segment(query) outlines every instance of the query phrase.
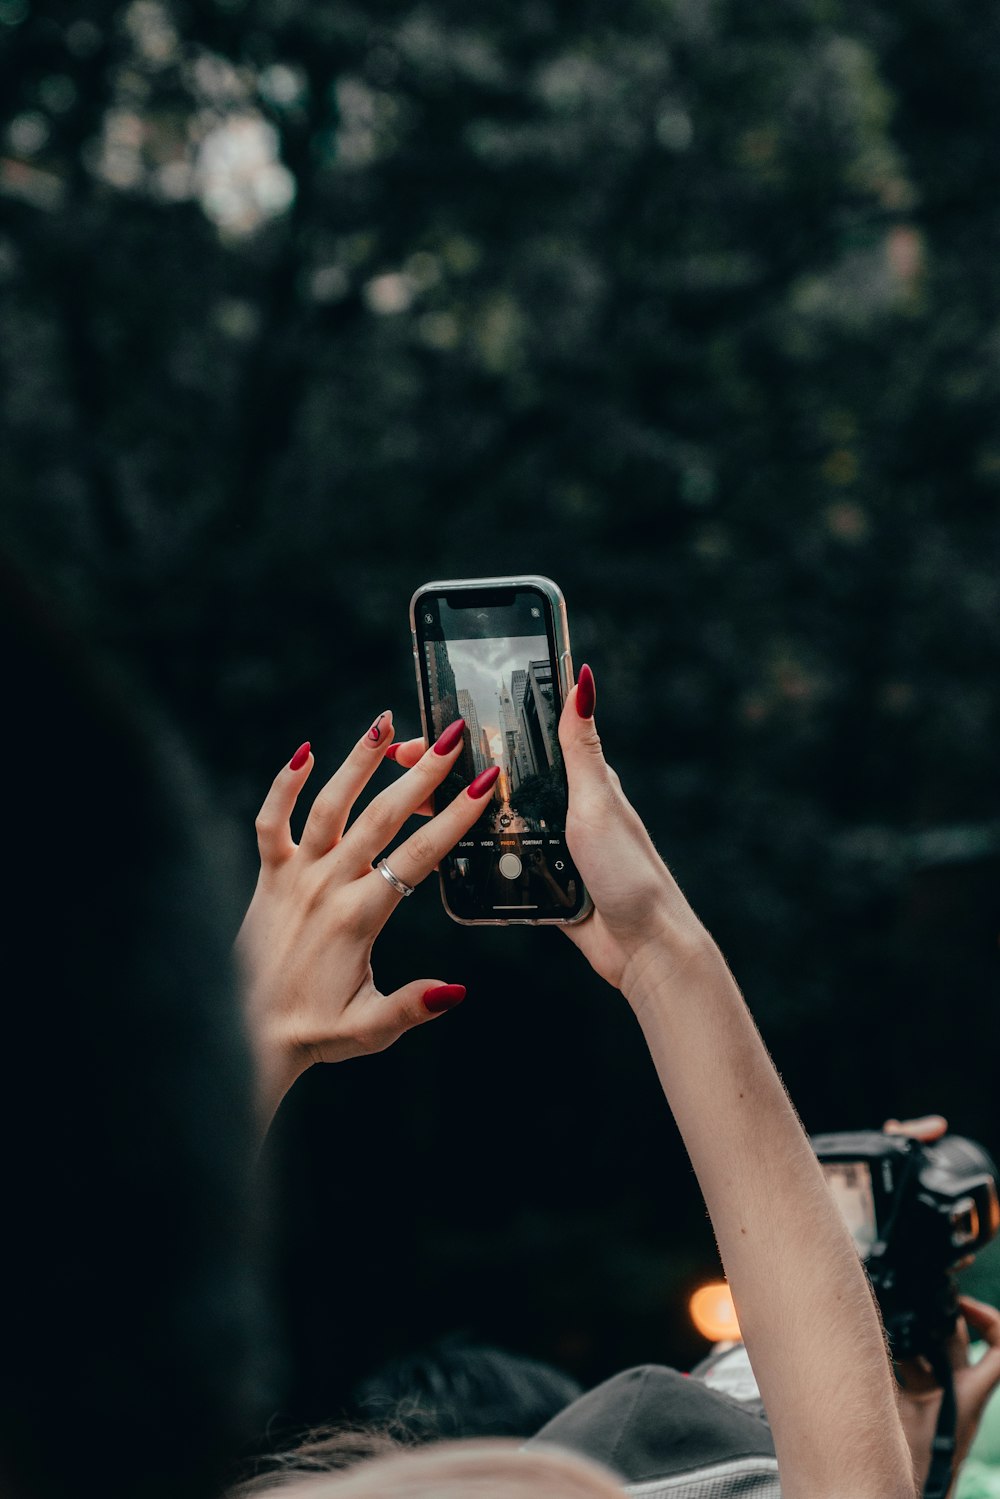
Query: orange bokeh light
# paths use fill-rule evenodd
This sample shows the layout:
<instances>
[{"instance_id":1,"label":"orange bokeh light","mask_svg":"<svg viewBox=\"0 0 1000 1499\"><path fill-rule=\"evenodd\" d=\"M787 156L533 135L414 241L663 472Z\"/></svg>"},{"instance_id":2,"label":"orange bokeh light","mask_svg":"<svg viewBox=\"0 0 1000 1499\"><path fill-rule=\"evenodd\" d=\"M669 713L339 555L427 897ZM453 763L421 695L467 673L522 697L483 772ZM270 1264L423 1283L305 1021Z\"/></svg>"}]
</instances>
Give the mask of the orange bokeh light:
<instances>
[{"instance_id":1,"label":"orange bokeh light","mask_svg":"<svg viewBox=\"0 0 1000 1499\"><path fill-rule=\"evenodd\" d=\"M741 1335L731 1293L727 1283L719 1282L706 1285L698 1289L692 1296L689 1303L690 1316L698 1332L711 1342L730 1341L741 1341Z\"/></svg>"}]
</instances>

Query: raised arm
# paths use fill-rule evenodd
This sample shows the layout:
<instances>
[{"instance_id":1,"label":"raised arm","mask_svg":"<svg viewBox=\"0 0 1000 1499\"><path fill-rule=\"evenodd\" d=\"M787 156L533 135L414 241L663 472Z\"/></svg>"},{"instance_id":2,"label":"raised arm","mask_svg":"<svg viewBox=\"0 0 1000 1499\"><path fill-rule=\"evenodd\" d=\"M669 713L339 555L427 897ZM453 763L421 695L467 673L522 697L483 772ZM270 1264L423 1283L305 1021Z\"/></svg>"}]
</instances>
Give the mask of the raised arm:
<instances>
[{"instance_id":1,"label":"raised arm","mask_svg":"<svg viewBox=\"0 0 1000 1499\"><path fill-rule=\"evenodd\" d=\"M606 763L593 719L593 677L585 666L562 715L560 737L570 782L568 845L596 906L591 917L566 931L601 975L624 993L635 1012L705 1197L751 1361L773 1432L784 1499L912 1499L915 1489L881 1323L854 1245L831 1197L813 1151L721 952L692 911Z\"/></svg>"}]
</instances>

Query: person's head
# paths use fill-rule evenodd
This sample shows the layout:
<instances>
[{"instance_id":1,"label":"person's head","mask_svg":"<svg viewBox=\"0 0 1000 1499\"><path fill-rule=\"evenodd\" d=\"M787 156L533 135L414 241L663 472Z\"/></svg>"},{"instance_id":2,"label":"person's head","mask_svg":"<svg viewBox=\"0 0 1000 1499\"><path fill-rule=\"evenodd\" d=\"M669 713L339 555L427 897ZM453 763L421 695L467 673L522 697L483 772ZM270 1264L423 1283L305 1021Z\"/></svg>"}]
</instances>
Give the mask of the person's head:
<instances>
[{"instance_id":1,"label":"person's head","mask_svg":"<svg viewBox=\"0 0 1000 1499\"><path fill-rule=\"evenodd\" d=\"M452 1337L385 1364L356 1388L354 1402L361 1419L386 1427L411 1442L491 1436L529 1437L583 1392L578 1383L562 1371L536 1358Z\"/></svg>"},{"instance_id":2,"label":"person's head","mask_svg":"<svg viewBox=\"0 0 1000 1499\"><path fill-rule=\"evenodd\" d=\"M588 1460L556 1448L523 1450L511 1441L436 1444L366 1462L344 1473L304 1479L281 1490L281 1499L621 1499L623 1491L609 1473Z\"/></svg>"},{"instance_id":3,"label":"person's head","mask_svg":"<svg viewBox=\"0 0 1000 1499\"><path fill-rule=\"evenodd\" d=\"M294 1446L253 1459L250 1465L252 1474L235 1485L227 1492L227 1499L250 1499L254 1496L285 1491L304 1478L331 1474L373 1459L406 1449L406 1445L384 1428L342 1425L313 1429Z\"/></svg>"},{"instance_id":4,"label":"person's head","mask_svg":"<svg viewBox=\"0 0 1000 1499\"><path fill-rule=\"evenodd\" d=\"M240 1027L228 953L231 929L205 830L207 815L183 756L135 701L106 681L0 566L0 628L6 725L0 744L7 874L3 904L4 995L0 1042L5 1062L0 1105L5 1213L0 1400L0 1490L21 1499L78 1499L92 1488L107 1499L196 1499L216 1493L243 1441L255 1383L259 1304L252 1257L252 1111L250 1058Z\"/></svg>"}]
</instances>

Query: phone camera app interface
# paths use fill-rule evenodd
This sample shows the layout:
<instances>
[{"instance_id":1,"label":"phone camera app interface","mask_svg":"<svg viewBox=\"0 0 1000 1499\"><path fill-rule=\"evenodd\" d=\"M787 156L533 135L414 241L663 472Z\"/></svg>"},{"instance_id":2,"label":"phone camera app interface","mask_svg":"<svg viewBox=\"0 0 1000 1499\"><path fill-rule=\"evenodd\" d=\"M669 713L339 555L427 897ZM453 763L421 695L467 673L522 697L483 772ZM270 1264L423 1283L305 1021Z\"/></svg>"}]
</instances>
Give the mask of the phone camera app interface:
<instances>
[{"instance_id":1,"label":"phone camera app interface","mask_svg":"<svg viewBox=\"0 0 1000 1499\"><path fill-rule=\"evenodd\" d=\"M560 704L546 604L536 593L518 591L508 604L462 606L460 599L435 598L432 607L421 606L423 664L435 737L457 717L466 724L462 754L437 799L440 807L481 772L497 764L501 773L476 825L443 864L447 900L455 915L466 919L508 919L521 912L529 919L574 915L580 908L583 891L565 844L566 782L557 729Z\"/></svg>"}]
</instances>

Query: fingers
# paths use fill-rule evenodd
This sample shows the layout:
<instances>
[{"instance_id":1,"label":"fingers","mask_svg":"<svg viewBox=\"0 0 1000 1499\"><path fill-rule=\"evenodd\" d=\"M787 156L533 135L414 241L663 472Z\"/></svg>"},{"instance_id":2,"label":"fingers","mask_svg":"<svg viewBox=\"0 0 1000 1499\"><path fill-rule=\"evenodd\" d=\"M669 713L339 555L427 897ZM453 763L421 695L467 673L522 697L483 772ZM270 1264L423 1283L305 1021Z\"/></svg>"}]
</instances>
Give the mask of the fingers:
<instances>
[{"instance_id":1,"label":"fingers","mask_svg":"<svg viewBox=\"0 0 1000 1499\"><path fill-rule=\"evenodd\" d=\"M378 716L364 735L355 745L343 763L318 794L306 822L300 846L311 857L320 858L341 839L356 798L380 764L393 732L392 715L387 709Z\"/></svg>"},{"instance_id":2,"label":"fingers","mask_svg":"<svg viewBox=\"0 0 1000 1499\"><path fill-rule=\"evenodd\" d=\"M322 1043L313 1047L320 1060L337 1061L345 1056L368 1055L382 1051L396 1042L403 1033L437 1017L460 1004L466 995L465 986L458 984L448 984L438 979L429 978L411 982L388 994L383 994L370 985L364 997L356 999L351 1004L349 1025L342 1029L338 1054L326 1049Z\"/></svg>"},{"instance_id":3,"label":"fingers","mask_svg":"<svg viewBox=\"0 0 1000 1499\"><path fill-rule=\"evenodd\" d=\"M381 998L381 1004L398 1033L410 1029L454 1008L465 999L467 991L464 985L456 984L447 984L435 979L414 981Z\"/></svg>"},{"instance_id":4,"label":"fingers","mask_svg":"<svg viewBox=\"0 0 1000 1499\"><path fill-rule=\"evenodd\" d=\"M421 738L390 744L386 749L385 757L405 769L414 767L427 749L426 741ZM433 803L428 799L415 809L415 815L433 817Z\"/></svg>"},{"instance_id":5,"label":"fingers","mask_svg":"<svg viewBox=\"0 0 1000 1499\"><path fill-rule=\"evenodd\" d=\"M310 744L306 741L296 752L289 762L277 775L255 821L255 828L262 865L272 866L283 862L295 851L290 829L290 818L298 796L314 765Z\"/></svg>"},{"instance_id":6,"label":"fingers","mask_svg":"<svg viewBox=\"0 0 1000 1499\"><path fill-rule=\"evenodd\" d=\"M931 1115L903 1121L894 1118L886 1120L883 1126L883 1132L890 1135L905 1136L929 1143L947 1134L948 1124L946 1119L939 1115Z\"/></svg>"},{"instance_id":7,"label":"fingers","mask_svg":"<svg viewBox=\"0 0 1000 1499\"><path fill-rule=\"evenodd\" d=\"M988 1346L984 1355L964 1376L967 1388L972 1391L975 1399L985 1401L1000 1382L1000 1311L993 1307L963 1295L958 1298L961 1311L968 1325Z\"/></svg>"},{"instance_id":8,"label":"fingers","mask_svg":"<svg viewBox=\"0 0 1000 1499\"><path fill-rule=\"evenodd\" d=\"M359 816L343 839L342 849L356 855L359 868L369 866L380 851L388 846L409 816L413 815L454 767L463 746L465 730L464 720L459 719L446 728L432 747L423 753L417 763L393 784L376 796Z\"/></svg>"},{"instance_id":9,"label":"fingers","mask_svg":"<svg viewBox=\"0 0 1000 1499\"><path fill-rule=\"evenodd\" d=\"M416 765L427 749L426 741L422 738L415 738L409 740L396 742L388 746L385 752L386 758L393 760L401 767L405 769L411 768Z\"/></svg>"},{"instance_id":10,"label":"fingers","mask_svg":"<svg viewBox=\"0 0 1000 1499\"><path fill-rule=\"evenodd\" d=\"M392 851L389 862L392 872L398 880L412 887L418 884L432 872L439 862L471 828L482 814L500 773L500 767L495 765L482 773L453 800L451 804ZM381 908L391 910L402 897L376 869L370 878L371 892Z\"/></svg>"}]
</instances>

